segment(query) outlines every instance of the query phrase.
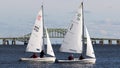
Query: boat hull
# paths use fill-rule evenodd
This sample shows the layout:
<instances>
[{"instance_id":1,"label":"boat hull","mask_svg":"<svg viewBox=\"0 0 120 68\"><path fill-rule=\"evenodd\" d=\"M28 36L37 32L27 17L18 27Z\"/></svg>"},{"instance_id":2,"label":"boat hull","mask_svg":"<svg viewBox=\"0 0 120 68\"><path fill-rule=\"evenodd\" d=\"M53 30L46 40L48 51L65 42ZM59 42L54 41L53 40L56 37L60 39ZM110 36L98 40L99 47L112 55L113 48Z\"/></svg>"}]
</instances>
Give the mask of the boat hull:
<instances>
[{"instance_id":1,"label":"boat hull","mask_svg":"<svg viewBox=\"0 0 120 68\"><path fill-rule=\"evenodd\" d=\"M55 62L55 59L57 58L53 57L47 57L41 58L37 57L39 58L21 58L20 61L31 61L44 62L51 62L51 63Z\"/></svg>"},{"instance_id":2,"label":"boat hull","mask_svg":"<svg viewBox=\"0 0 120 68\"><path fill-rule=\"evenodd\" d=\"M77 63L90 64L95 64L96 60L95 58L88 58L80 60L77 58L73 59L75 60L56 60L57 63Z\"/></svg>"}]
</instances>

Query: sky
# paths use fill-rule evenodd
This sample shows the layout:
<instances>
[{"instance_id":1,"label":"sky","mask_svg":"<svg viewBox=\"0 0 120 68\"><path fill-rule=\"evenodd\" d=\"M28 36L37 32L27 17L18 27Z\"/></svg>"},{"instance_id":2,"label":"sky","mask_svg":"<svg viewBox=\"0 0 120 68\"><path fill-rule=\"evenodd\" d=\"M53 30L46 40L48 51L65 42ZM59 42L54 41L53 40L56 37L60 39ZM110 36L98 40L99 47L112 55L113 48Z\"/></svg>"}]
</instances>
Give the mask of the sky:
<instances>
[{"instance_id":1,"label":"sky","mask_svg":"<svg viewBox=\"0 0 120 68\"><path fill-rule=\"evenodd\" d=\"M72 19L73 19L76 12L79 6L82 1L84 2L84 16L85 24L86 24L91 37L96 38L118 38L119 40L120 36L120 9L119 5L120 1L118 0L81 0L43 0L45 1L41 0L0 0L0 37L11 37L22 36L31 32L34 24L35 22L36 16L40 8L43 1L44 7L44 18L46 27L51 28L67 28L69 24L70 24Z\"/></svg>"}]
</instances>

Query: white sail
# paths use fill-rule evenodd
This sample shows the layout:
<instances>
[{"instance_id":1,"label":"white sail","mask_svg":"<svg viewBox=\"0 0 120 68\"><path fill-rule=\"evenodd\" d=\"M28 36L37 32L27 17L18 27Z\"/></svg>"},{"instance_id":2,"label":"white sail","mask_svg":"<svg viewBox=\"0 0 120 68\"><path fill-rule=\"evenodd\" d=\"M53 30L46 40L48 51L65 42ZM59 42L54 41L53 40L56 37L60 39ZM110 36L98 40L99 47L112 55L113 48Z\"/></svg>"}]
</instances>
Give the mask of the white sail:
<instances>
[{"instance_id":1,"label":"white sail","mask_svg":"<svg viewBox=\"0 0 120 68\"><path fill-rule=\"evenodd\" d=\"M43 21L42 17L43 19L42 12L42 7L38 14L36 18L36 20L31 34L27 47L26 51L29 52L41 52L43 44Z\"/></svg>"},{"instance_id":2,"label":"white sail","mask_svg":"<svg viewBox=\"0 0 120 68\"><path fill-rule=\"evenodd\" d=\"M46 32L47 44L47 54L52 55L50 56L55 56L54 52L52 48L52 47L48 33L47 29L46 27Z\"/></svg>"},{"instance_id":3,"label":"white sail","mask_svg":"<svg viewBox=\"0 0 120 68\"><path fill-rule=\"evenodd\" d=\"M86 34L87 42L87 46L86 55L91 57L94 58L95 58L95 56L92 43L91 42L91 41L87 28L85 28L86 30Z\"/></svg>"},{"instance_id":4,"label":"white sail","mask_svg":"<svg viewBox=\"0 0 120 68\"><path fill-rule=\"evenodd\" d=\"M83 39L83 8L82 10L83 4L81 4L75 16L75 18L72 23L67 32L64 38L63 42L61 46L60 51L64 52L77 53L82 53Z\"/></svg>"}]
</instances>

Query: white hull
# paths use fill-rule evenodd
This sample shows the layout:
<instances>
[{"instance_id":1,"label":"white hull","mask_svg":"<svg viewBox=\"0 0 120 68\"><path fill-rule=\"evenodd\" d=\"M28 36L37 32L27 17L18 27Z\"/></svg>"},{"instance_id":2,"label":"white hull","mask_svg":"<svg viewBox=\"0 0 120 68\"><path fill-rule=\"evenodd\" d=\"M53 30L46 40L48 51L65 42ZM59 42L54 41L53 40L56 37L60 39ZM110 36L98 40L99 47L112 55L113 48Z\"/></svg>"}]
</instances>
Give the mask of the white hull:
<instances>
[{"instance_id":1,"label":"white hull","mask_svg":"<svg viewBox=\"0 0 120 68\"><path fill-rule=\"evenodd\" d=\"M95 64L96 60L95 58L88 58L80 60L77 58L73 59L75 60L58 60L55 62L60 63L78 63L89 64L87 63L91 64Z\"/></svg>"},{"instance_id":2,"label":"white hull","mask_svg":"<svg viewBox=\"0 0 120 68\"><path fill-rule=\"evenodd\" d=\"M41 58L37 57L39 58L22 58L19 60L24 61L32 61L45 62L55 62L55 59L57 58L53 57L47 57Z\"/></svg>"}]
</instances>

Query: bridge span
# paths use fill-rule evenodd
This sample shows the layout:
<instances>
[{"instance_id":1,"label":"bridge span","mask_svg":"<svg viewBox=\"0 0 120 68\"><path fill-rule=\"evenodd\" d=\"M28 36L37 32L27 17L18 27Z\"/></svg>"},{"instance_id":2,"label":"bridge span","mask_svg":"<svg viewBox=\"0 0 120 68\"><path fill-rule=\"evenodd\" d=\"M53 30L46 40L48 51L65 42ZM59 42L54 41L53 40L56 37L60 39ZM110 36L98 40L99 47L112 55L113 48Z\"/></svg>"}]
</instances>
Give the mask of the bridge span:
<instances>
[{"instance_id":1,"label":"bridge span","mask_svg":"<svg viewBox=\"0 0 120 68\"><path fill-rule=\"evenodd\" d=\"M19 41L24 43L22 44L27 44L30 36L32 34L30 33L23 36L19 37L5 37L7 38L3 37L5 38L0 38L1 41L2 39L2 44L0 45L16 45L16 41ZM91 38L92 40L92 44L100 44L102 45L107 44L111 44L109 45L114 44L120 45L120 39L108 38ZM67 29L59 28L58 28L48 28L48 31L50 38L64 38L65 33L66 35ZM43 36L46 38L46 35ZM11 44L8 43L11 42ZM86 38L85 37L85 39L86 39Z\"/></svg>"}]
</instances>

